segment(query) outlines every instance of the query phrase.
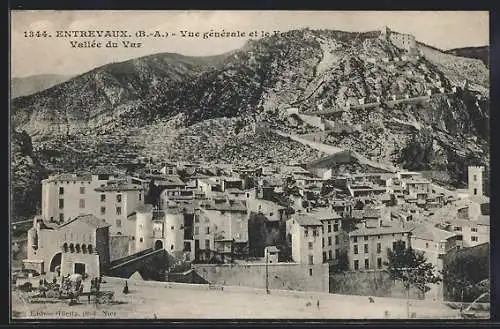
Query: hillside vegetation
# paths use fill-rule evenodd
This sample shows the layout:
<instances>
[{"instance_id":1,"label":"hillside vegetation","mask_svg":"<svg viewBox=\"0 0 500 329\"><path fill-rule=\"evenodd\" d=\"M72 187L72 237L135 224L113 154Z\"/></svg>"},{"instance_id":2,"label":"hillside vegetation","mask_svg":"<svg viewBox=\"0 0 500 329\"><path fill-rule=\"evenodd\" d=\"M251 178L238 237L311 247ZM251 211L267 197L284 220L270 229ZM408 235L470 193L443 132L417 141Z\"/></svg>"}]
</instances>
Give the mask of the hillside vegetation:
<instances>
[{"instance_id":1,"label":"hillside vegetation","mask_svg":"<svg viewBox=\"0 0 500 329\"><path fill-rule=\"evenodd\" d=\"M395 94L398 98L424 96L429 89L435 94L443 87L447 92L438 96L390 105L384 103L367 109L348 109L327 117L334 129L327 132L326 143L356 152L368 158L410 169L442 172L456 187L464 183L467 164L489 165L489 72L481 60L456 56L419 43L422 58L386 63L381 59L405 56L405 51L380 38L380 32L356 33L338 31L305 29L249 42L240 49L222 55L209 57L191 57L168 53L148 56L103 66L35 94L14 99L12 103L12 119L17 131L25 130L32 138L35 152L44 166L52 170L76 170L90 166L108 164L124 165L140 155L162 159L198 160L223 162L262 163L310 162L325 155L275 134L276 130L299 134L315 133L319 130L283 113L284 109L294 107L310 112L343 108L346 103L364 98L366 103L376 102L377 97L386 99ZM461 89L466 78L471 88ZM456 93L449 92L453 86L459 87Z\"/></svg>"}]
</instances>

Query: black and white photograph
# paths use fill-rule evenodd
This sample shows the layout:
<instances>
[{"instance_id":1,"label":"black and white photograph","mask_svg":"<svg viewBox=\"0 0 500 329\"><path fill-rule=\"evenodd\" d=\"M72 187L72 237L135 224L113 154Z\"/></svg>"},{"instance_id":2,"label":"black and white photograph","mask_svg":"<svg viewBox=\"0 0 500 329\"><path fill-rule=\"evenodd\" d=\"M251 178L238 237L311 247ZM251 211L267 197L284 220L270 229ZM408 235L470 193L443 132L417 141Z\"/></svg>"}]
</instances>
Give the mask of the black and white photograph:
<instances>
[{"instance_id":1,"label":"black and white photograph","mask_svg":"<svg viewBox=\"0 0 500 329\"><path fill-rule=\"evenodd\" d=\"M490 19L488 11L267 11L11 10L10 15L10 183L9 233L10 257L10 312L12 321L105 320L135 319L156 321L213 319L358 320L446 320L490 319Z\"/></svg>"}]
</instances>

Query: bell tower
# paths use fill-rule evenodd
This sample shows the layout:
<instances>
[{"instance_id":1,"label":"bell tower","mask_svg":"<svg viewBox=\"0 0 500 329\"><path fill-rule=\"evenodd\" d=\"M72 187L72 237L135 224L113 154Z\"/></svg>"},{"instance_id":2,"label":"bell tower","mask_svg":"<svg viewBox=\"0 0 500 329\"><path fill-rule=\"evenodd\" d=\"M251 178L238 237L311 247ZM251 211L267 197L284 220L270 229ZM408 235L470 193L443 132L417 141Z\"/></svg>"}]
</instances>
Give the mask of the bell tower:
<instances>
[{"instance_id":1,"label":"bell tower","mask_svg":"<svg viewBox=\"0 0 500 329\"><path fill-rule=\"evenodd\" d=\"M470 196L479 195L484 195L484 174L485 168L482 166L469 166L468 169L468 186L469 194Z\"/></svg>"}]
</instances>

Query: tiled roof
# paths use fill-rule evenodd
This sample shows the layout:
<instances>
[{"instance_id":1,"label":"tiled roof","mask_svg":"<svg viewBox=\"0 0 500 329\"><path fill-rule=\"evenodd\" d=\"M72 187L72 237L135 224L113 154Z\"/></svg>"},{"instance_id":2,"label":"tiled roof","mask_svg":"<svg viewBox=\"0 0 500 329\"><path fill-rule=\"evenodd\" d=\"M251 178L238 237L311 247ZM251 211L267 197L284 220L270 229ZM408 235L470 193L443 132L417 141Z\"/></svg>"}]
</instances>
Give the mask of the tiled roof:
<instances>
[{"instance_id":1,"label":"tiled roof","mask_svg":"<svg viewBox=\"0 0 500 329\"><path fill-rule=\"evenodd\" d=\"M155 185L185 185L185 184L179 176L175 175L155 175L157 176L153 177Z\"/></svg>"},{"instance_id":2,"label":"tiled roof","mask_svg":"<svg viewBox=\"0 0 500 329\"><path fill-rule=\"evenodd\" d=\"M96 217L93 215L83 215L75 218L59 226L59 228L69 225L71 223L78 221L82 221L87 223L97 228L103 228L108 227L111 225L104 220L105 219L100 219Z\"/></svg>"},{"instance_id":3,"label":"tiled roof","mask_svg":"<svg viewBox=\"0 0 500 329\"><path fill-rule=\"evenodd\" d=\"M368 208L364 210L364 218L379 218L381 215L381 211L380 209L376 209Z\"/></svg>"},{"instance_id":4,"label":"tiled roof","mask_svg":"<svg viewBox=\"0 0 500 329\"><path fill-rule=\"evenodd\" d=\"M301 226L322 226L322 224L320 220L315 216L314 216L309 213L301 213L296 215L292 218Z\"/></svg>"},{"instance_id":5,"label":"tiled roof","mask_svg":"<svg viewBox=\"0 0 500 329\"><path fill-rule=\"evenodd\" d=\"M225 203L213 204L206 208L209 210L225 211L232 212L230 211L239 212L245 212L247 211L247 207L243 204L239 202L234 202L231 204L224 202Z\"/></svg>"},{"instance_id":6,"label":"tiled roof","mask_svg":"<svg viewBox=\"0 0 500 329\"><path fill-rule=\"evenodd\" d=\"M136 190L139 191L144 189L142 186L130 184L110 184L112 185L108 185L95 188L95 191L99 192L118 191L132 191Z\"/></svg>"},{"instance_id":7,"label":"tiled roof","mask_svg":"<svg viewBox=\"0 0 500 329\"><path fill-rule=\"evenodd\" d=\"M314 208L309 214L315 217L320 220L335 219L341 219L341 216L338 214L333 210L330 208L322 207L320 208Z\"/></svg>"},{"instance_id":8,"label":"tiled roof","mask_svg":"<svg viewBox=\"0 0 500 329\"><path fill-rule=\"evenodd\" d=\"M384 235L389 234L404 233L409 232L413 230L413 226L409 225L403 226L396 224L392 224L389 227L386 223L382 227L372 228L366 228L363 223L362 226L355 230L349 233L349 236L353 236L376 235Z\"/></svg>"},{"instance_id":9,"label":"tiled roof","mask_svg":"<svg viewBox=\"0 0 500 329\"><path fill-rule=\"evenodd\" d=\"M467 219L463 219L455 218L449 221L452 225L456 225L454 224L465 226L469 226L467 227L478 225L490 226L490 216L480 215L476 220L470 219L472 220Z\"/></svg>"},{"instance_id":10,"label":"tiled roof","mask_svg":"<svg viewBox=\"0 0 500 329\"><path fill-rule=\"evenodd\" d=\"M46 180L47 182L66 181L91 181L93 176L89 173L74 174L70 173L62 173L64 174L60 174L52 176L51 176Z\"/></svg>"},{"instance_id":11,"label":"tiled roof","mask_svg":"<svg viewBox=\"0 0 500 329\"><path fill-rule=\"evenodd\" d=\"M456 236L457 234L440 229L435 227L429 223L420 223L416 225L414 230L412 231L412 235L418 238L430 241L440 242L445 241L451 237Z\"/></svg>"}]
</instances>

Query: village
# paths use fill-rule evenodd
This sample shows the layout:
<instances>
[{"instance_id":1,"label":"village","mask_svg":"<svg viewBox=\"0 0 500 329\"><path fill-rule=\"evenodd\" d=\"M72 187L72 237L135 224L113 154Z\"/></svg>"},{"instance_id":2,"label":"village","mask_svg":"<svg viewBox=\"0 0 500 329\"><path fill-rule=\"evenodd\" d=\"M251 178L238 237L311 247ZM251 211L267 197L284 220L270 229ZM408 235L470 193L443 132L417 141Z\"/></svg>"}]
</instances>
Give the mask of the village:
<instances>
[{"instance_id":1,"label":"village","mask_svg":"<svg viewBox=\"0 0 500 329\"><path fill-rule=\"evenodd\" d=\"M208 283L212 287L239 286L260 289L332 293L331 274L338 273L362 280L362 276L385 271L389 250L394 249L398 241L423 253L438 274L443 268L443 258L450 252L489 243L489 200L484 167L469 167L468 190L448 190L424 178L419 172L373 173L346 172L335 176L332 168L305 168L301 165L240 167L227 164L176 163L164 162L157 164L147 162L133 176L109 167L86 173L68 173L51 176L42 182L41 214L35 217L27 233L27 256L17 277L16 286L21 287L28 282L35 288L45 281L64 283L70 276L79 275L83 278L82 292L90 292L103 277L175 282L190 284ZM437 283L426 293L412 291L412 298L437 301L443 300L443 284ZM405 298L405 289L392 287L387 290L386 296ZM144 262L149 256L154 270ZM362 291L350 291L354 295L364 295Z\"/></svg>"},{"instance_id":2,"label":"village","mask_svg":"<svg viewBox=\"0 0 500 329\"><path fill-rule=\"evenodd\" d=\"M479 106L480 95L470 93L468 80L458 87L439 75L430 76L421 58L433 55L419 51L414 35L396 33L385 26L378 37L397 46L401 51L391 57L378 58L364 54L359 59L373 72L400 72L419 81L422 86L411 92L345 97L341 106L318 103L313 107L302 104L326 83L322 77L294 101L278 105L266 115L273 118L250 123L230 118L201 122L194 128L178 131L161 122L145 136L150 149L140 153L133 137L116 133L91 149L78 149L71 144L69 124L66 138L44 142L43 148L51 150L60 142L69 153L80 155L68 160L57 158L57 152L49 152L52 175L42 180L38 214L30 220L12 223L14 259L12 268L13 310L21 318L121 318L240 317L286 318L293 314L305 318L455 318L462 314L464 301L475 302L489 293L489 275L483 267L476 268L475 282L463 282L449 273L452 265L467 257L479 264L490 248L489 171L483 166L470 162L467 169L467 187L461 189L443 185L425 172L411 171L395 166L391 146L408 130L421 128L419 124L394 118L384 120L390 129L402 131L394 140L366 138L362 130L383 119L370 120L363 128L353 116L365 117L374 108L426 102L436 98L465 93ZM82 139L92 143L96 136L86 133L73 140L76 146ZM89 166L89 170L62 170L61 163L73 168ZM235 130L233 144L226 142L226 135ZM327 55L317 67L329 67ZM360 138L344 141L342 136L352 134ZM173 136L179 137L176 142L163 144ZM456 149L471 147L450 142ZM224 163L216 160L219 152L223 153ZM99 304L107 304L105 310L96 310ZM105 168L94 163L109 163Z\"/></svg>"}]
</instances>

